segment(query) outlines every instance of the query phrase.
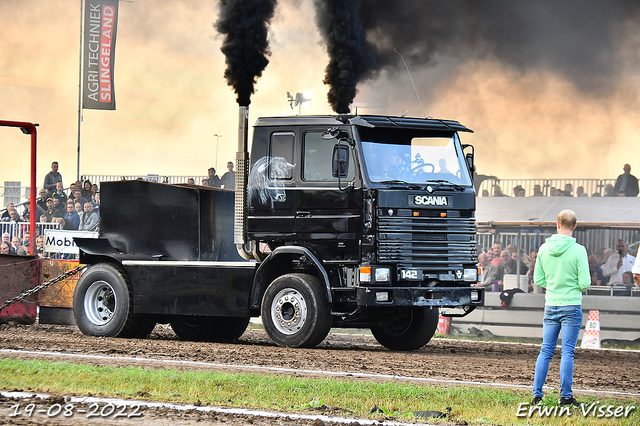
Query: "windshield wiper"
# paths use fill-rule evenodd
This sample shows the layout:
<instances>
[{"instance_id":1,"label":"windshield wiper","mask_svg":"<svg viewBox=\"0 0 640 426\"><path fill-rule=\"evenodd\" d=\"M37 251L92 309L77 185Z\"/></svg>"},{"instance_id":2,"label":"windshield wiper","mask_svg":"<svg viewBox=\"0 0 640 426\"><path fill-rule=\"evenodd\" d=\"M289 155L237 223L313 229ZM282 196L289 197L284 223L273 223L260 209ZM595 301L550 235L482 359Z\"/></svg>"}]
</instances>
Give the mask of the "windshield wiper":
<instances>
[{"instance_id":1,"label":"windshield wiper","mask_svg":"<svg viewBox=\"0 0 640 426\"><path fill-rule=\"evenodd\" d=\"M421 186L414 184L408 183L404 181L398 180L385 180L387 181L382 181L379 183L387 185L390 187L397 186L404 188L413 189L421 189Z\"/></svg>"},{"instance_id":2,"label":"windshield wiper","mask_svg":"<svg viewBox=\"0 0 640 426\"><path fill-rule=\"evenodd\" d=\"M449 186L455 189L460 191L464 191L465 187L461 185L450 182L451 181L436 179L438 180L427 180L426 183L427 185L432 184L438 185L436 189L438 189L442 186Z\"/></svg>"}]
</instances>

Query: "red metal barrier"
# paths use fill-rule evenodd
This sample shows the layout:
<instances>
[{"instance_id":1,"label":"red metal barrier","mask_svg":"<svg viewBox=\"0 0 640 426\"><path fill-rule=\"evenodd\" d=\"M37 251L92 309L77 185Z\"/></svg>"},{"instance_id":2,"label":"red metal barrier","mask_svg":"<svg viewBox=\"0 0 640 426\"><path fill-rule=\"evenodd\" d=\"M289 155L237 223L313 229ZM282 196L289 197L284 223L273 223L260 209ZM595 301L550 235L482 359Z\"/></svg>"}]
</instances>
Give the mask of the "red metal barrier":
<instances>
[{"instance_id":1,"label":"red metal barrier","mask_svg":"<svg viewBox=\"0 0 640 426\"><path fill-rule=\"evenodd\" d=\"M22 293L39 285L41 281L41 259L37 256L28 256L6 255L0 255L0 304ZM5 308L0 311L0 323L6 323L10 321L27 324L31 324L35 322L37 311L36 304L38 295L34 294Z\"/></svg>"}]
</instances>

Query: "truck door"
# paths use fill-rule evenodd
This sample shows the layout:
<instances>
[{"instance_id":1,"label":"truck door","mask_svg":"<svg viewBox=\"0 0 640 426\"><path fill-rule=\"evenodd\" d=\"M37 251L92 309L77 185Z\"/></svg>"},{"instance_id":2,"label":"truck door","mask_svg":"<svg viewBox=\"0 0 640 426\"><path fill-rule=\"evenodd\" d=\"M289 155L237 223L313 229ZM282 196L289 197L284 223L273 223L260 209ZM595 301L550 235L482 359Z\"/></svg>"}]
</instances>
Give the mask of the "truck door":
<instances>
[{"instance_id":1,"label":"truck door","mask_svg":"<svg viewBox=\"0 0 640 426\"><path fill-rule=\"evenodd\" d=\"M302 131L301 174L296 196L295 230L299 237L305 240L347 240L356 241L361 226L360 215L361 207L358 200L362 199L360 192L362 186L360 181L354 149L344 141L340 144L348 146L348 175L339 180L332 175L332 159L334 148L338 143L338 139L323 140L321 136L325 129Z\"/></svg>"}]
</instances>

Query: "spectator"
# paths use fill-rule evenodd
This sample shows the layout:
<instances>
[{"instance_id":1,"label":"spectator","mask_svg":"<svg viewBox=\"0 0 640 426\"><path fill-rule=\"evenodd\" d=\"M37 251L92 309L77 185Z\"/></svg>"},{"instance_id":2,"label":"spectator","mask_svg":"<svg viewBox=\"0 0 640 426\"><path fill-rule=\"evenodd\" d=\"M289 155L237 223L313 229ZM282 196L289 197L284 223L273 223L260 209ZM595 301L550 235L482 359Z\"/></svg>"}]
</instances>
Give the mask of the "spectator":
<instances>
[{"instance_id":1,"label":"spectator","mask_svg":"<svg viewBox=\"0 0 640 426\"><path fill-rule=\"evenodd\" d=\"M88 201L90 201L92 193L91 189L92 185L90 181L91 180L85 180L81 189L81 193L82 197Z\"/></svg>"},{"instance_id":2,"label":"spectator","mask_svg":"<svg viewBox=\"0 0 640 426\"><path fill-rule=\"evenodd\" d=\"M612 249L608 249L604 250L600 250L595 253L596 259L596 263L597 265L595 269L597 273L597 279L599 283L598 285L602 285L603 286L608 285L609 277L605 277L601 268L608 259L612 253ZM605 257L605 253L608 255Z\"/></svg>"},{"instance_id":3,"label":"spectator","mask_svg":"<svg viewBox=\"0 0 640 426\"><path fill-rule=\"evenodd\" d=\"M39 234L36 238L35 243L35 254L41 258L45 257L44 256L44 250L43 252L44 244L44 236Z\"/></svg>"},{"instance_id":4,"label":"spectator","mask_svg":"<svg viewBox=\"0 0 640 426\"><path fill-rule=\"evenodd\" d=\"M22 243L21 247L17 250L17 254L20 255L28 255L30 251L30 246L29 248L30 242L30 233L29 231L25 231L22 241Z\"/></svg>"},{"instance_id":5,"label":"spectator","mask_svg":"<svg viewBox=\"0 0 640 426\"><path fill-rule=\"evenodd\" d=\"M52 218L57 217L62 217L62 214L58 209L54 208L54 202L52 198L48 198L46 201L46 205L47 209L44 214L47 218L47 222L52 222Z\"/></svg>"},{"instance_id":6,"label":"spectator","mask_svg":"<svg viewBox=\"0 0 640 426\"><path fill-rule=\"evenodd\" d=\"M64 187L62 182L57 182L56 184L56 188L52 196L53 199L59 198L60 202L62 206L66 203L68 197L67 196L64 191ZM58 208L57 205L56 208Z\"/></svg>"},{"instance_id":7,"label":"spectator","mask_svg":"<svg viewBox=\"0 0 640 426\"><path fill-rule=\"evenodd\" d=\"M503 246L501 242L498 241L494 243L492 251L493 251L492 261L490 262L495 266L499 266L502 262L502 258L501 260L500 255L503 250Z\"/></svg>"},{"instance_id":8,"label":"spectator","mask_svg":"<svg viewBox=\"0 0 640 426\"><path fill-rule=\"evenodd\" d=\"M564 193L564 196L571 197L573 197L573 187L571 183L566 183L565 186L563 193Z\"/></svg>"},{"instance_id":9,"label":"spectator","mask_svg":"<svg viewBox=\"0 0 640 426\"><path fill-rule=\"evenodd\" d=\"M617 241L617 247L618 253L610 256L603 267L603 274L607 277L609 277L609 285L622 285L622 276L624 272L632 270L636 258L628 253L628 244L623 238Z\"/></svg>"},{"instance_id":10,"label":"spectator","mask_svg":"<svg viewBox=\"0 0 640 426\"><path fill-rule=\"evenodd\" d=\"M8 248L8 253L6 253L2 252L5 254L16 254L11 244L11 237L10 233L6 232L5 231L2 235L2 244L7 244Z\"/></svg>"},{"instance_id":11,"label":"spectator","mask_svg":"<svg viewBox=\"0 0 640 426\"><path fill-rule=\"evenodd\" d=\"M1 241L3 242L0 242L0 254L6 255L11 254L11 244L5 241Z\"/></svg>"},{"instance_id":12,"label":"spectator","mask_svg":"<svg viewBox=\"0 0 640 426\"><path fill-rule=\"evenodd\" d=\"M625 271L623 274L623 280L622 284L628 288L629 289L634 286L634 280L633 273L630 271Z\"/></svg>"},{"instance_id":13,"label":"spectator","mask_svg":"<svg viewBox=\"0 0 640 426\"><path fill-rule=\"evenodd\" d=\"M12 247L15 253L17 253L17 251L22 245L22 243L19 237L18 236L14 236L12 240Z\"/></svg>"},{"instance_id":14,"label":"spectator","mask_svg":"<svg viewBox=\"0 0 640 426\"><path fill-rule=\"evenodd\" d=\"M207 185L210 187L220 188L221 186L220 178L216 175L216 169L212 167L208 169L208 174Z\"/></svg>"},{"instance_id":15,"label":"spectator","mask_svg":"<svg viewBox=\"0 0 640 426\"><path fill-rule=\"evenodd\" d=\"M55 193L54 194L51 198L53 199L54 210L55 209L56 209L62 213L64 212L65 201L64 203L59 196Z\"/></svg>"},{"instance_id":16,"label":"spectator","mask_svg":"<svg viewBox=\"0 0 640 426\"><path fill-rule=\"evenodd\" d=\"M489 256L485 253L483 252L478 255L478 268L479 272L478 279L478 283L482 283L486 270L487 266L488 266L490 261Z\"/></svg>"},{"instance_id":17,"label":"spectator","mask_svg":"<svg viewBox=\"0 0 640 426\"><path fill-rule=\"evenodd\" d=\"M44 211L47 209L46 206L46 201L48 197L47 191L45 188L41 188L39 192L39 199L36 204Z\"/></svg>"},{"instance_id":18,"label":"spectator","mask_svg":"<svg viewBox=\"0 0 640 426\"><path fill-rule=\"evenodd\" d=\"M89 199L87 200L92 201L95 203L95 199L97 194L99 193L99 189L97 184L92 184L91 187L91 199Z\"/></svg>"},{"instance_id":19,"label":"spectator","mask_svg":"<svg viewBox=\"0 0 640 426\"><path fill-rule=\"evenodd\" d=\"M74 207L80 218L81 220L84 213L83 205L81 203L77 202L75 204L74 202Z\"/></svg>"},{"instance_id":20,"label":"spectator","mask_svg":"<svg viewBox=\"0 0 640 426\"><path fill-rule=\"evenodd\" d=\"M624 173L618 176L617 180L616 180L614 193L618 196L635 197L637 196L639 192L638 179L634 176L630 174L631 166L628 164L624 164L623 169Z\"/></svg>"},{"instance_id":21,"label":"spectator","mask_svg":"<svg viewBox=\"0 0 640 426\"><path fill-rule=\"evenodd\" d=\"M74 182L70 184L68 191L68 198L72 198L73 196L74 191L77 189L76 183Z\"/></svg>"},{"instance_id":22,"label":"spectator","mask_svg":"<svg viewBox=\"0 0 640 426\"><path fill-rule=\"evenodd\" d=\"M56 183L63 180L61 175L58 171L58 162L54 161L51 166L51 171L45 176L44 181L43 187L47 192L47 197L50 197L56 189Z\"/></svg>"},{"instance_id":23,"label":"spectator","mask_svg":"<svg viewBox=\"0 0 640 426\"><path fill-rule=\"evenodd\" d=\"M94 206L94 210L98 216L99 219L100 215L100 194L99 192L95 194Z\"/></svg>"},{"instance_id":24,"label":"spectator","mask_svg":"<svg viewBox=\"0 0 640 426\"><path fill-rule=\"evenodd\" d=\"M71 202L66 204L66 212L63 217L65 220L65 225L64 229L69 230L78 230L80 222L80 218L74 207L73 202Z\"/></svg>"},{"instance_id":25,"label":"spectator","mask_svg":"<svg viewBox=\"0 0 640 426\"><path fill-rule=\"evenodd\" d=\"M15 209L15 208L13 203L9 203L6 208L6 210L5 210L0 218L0 221L5 221L5 219L10 220L10 211Z\"/></svg>"},{"instance_id":26,"label":"spectator","mask_svg":"<svg viewBox=\"0 0 640 426\"><path fill-rule=\"evenodd\" d=\"M25 205L23 215L23 217L27 222L30 218L30 196L28 196ZM40 217L44 212L44 211L38 203L36 203L36 218ZM46 208L46 203L45 206Z\"/></svg>"},{"instance_id":27,"label":"spectator","mask_svg":"<svg viewBox=\"0 0 640 426\"><path fill-rule=\"evenodd\" d=\"M516 185L518 186L514 187L513 192L515 197L525 197L525 192L524 188L520 185Z\"/></svg>"},{"instance_id":28,"label":"spectator","mask_svg":"<svg viewBox=\"0 0 640 426\"><path fill-rule=\"evenodd\" d=\"M539 184L535 184L533 190L533 196L544 196L543 191L542 193L541 187Z\"/></svg>"},{"instance_id":29,"label":"spectator","mask_svg":"<svg viewBox=\"0 0 640 426\"><path fill-rule=\"evenodd\" d=\"M504 274L504 267L501 263L497 266L492 263L487 263L485 268L483 268L483 277L481 282L474 285L477 287L483 287L489 291L501 291L501 285L503 280ZM479 262L483 260L479 258Z\"/></svg>"},{"instance_id":30,"label":"spectator","mask_svg":"<svg viewBox=\"0 0 640 426\"><path fill-rule=\"evenodd\" d=\"M227 163L227 167L228 171L222 176L221 180L221 184L224 189L236 190L235 189L235 175L234 166L233 162L230 161Z\"/></svg>"},{"instance_id":31,"label":"spectator","mask_svg":"<svg viewBox=\"0 0 640 426\"><path fill-rule=\"evenodd\" d=\"M584 190L583 186L580 186L576 188L576 196L579 197L588 197L588 194L585 193Z\"/></svg>"},{"instance_id":32,"label":"spectator","mask_svg":"<svg viewBox=\"0 0 640 426\"><path fill-rule=\"evenodd\" d=\"M605 193L604 196L607 197L613 197L617 196L617 194L613 185L610 184L606 184L604 189Z\"/></svg>"},{"instance_id":33,"label":"spectator","mask_svg":"<svg viewBox=\"0 0 640 426\"><path fill-rule=\"evenodd\" d=\"M80 203L82 207L87 202L89 201L84 197L82 195L80 190L76 189L73 194L74 198L73 200L74 202L74 206L76 203Z\"/></svg>"},{"instance_id":34,"label":"spectator","mask_svg":"<svg viewBox=\"0 0 640 426\"><path fill-rule=\"evenodd\" d=\"M48 223L48 220L46 215L44 214L40 216L40 223Z\"/></svg>"},{"instance_id":35,"label":"spectator","mask_svg":"<svg viewBox=\"0 0 640 426\"><path fill-rule=\"evenodd\" d=\"M82 231L94 231L98 224L98 216L94 209L94 204L90 202L86 202L84 206L84 213L81 218L80 224L78 229Z\"/></svg>"},{"instance_id":36,"label":"spectator","mask_svg":"<svg viewBox=\"0 0 640 426\"><path fill-rule=\"evenodd\" d=\"M518 262L520 265L520 274L525 276L528 271L528 267L521 260L519 261L513 258L511 254L508 250L504 250L501 254L501 258L504 266L504 274L514 275L518 273Z\"/></svg>"},{"instance_id":37,"label":"spectator","mask_svg":"<svg viewBox=\"0 0 640 426\"><path fill-rule=\"evenodd\" d=\"M209 186L208 181L208 179L205 178L204 180L203 178L201 182L202 186Z\"/></svg>"},{"instance_id":38,"label":"spectator","mask_svg":"<svg viewBox=\"0 0 640 426\"><path fill-rule=\"evenodd\" d=\"M194 178L188 178L187 183L189 185L194 185L195 183L195 182Z\"/></svg>"}]
</instances>

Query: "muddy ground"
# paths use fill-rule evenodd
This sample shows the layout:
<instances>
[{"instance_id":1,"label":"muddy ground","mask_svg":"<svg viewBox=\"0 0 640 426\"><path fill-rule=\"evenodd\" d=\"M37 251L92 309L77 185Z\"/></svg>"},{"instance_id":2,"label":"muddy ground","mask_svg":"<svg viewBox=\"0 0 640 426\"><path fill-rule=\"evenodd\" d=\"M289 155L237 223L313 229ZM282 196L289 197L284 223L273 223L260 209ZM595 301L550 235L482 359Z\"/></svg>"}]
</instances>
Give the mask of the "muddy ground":
<instances>
[{"instance_id":1,"label":"muddy ground","mask_svg":"<svg viewBox=\"0 0 640 426\"><path fill-rule=\"evenodd\" d=\"M407 353L387 350L378 344L371 336L332 334L316 349L281 348L274 345L263 330L248 329L236 344L226 344L179 341L168 326L157 326L148 339L97 338L82 335L75 327L43 325L21 326L1 325L0 330L0 349L59 352L160 359L184 360L223 364L264 366L297 369L296 373L279 373L304 375L303 370L376 374L423 378L523 385L531 385L539 346L524 344L510 344L434 339L421 350ZM640 352L625 351L576 349L574 390L592 390L640 393ZM173 426L201 423L240 424L306 424L301 420L291 421L225 416L197 413L190 417L185 412L170 421ZM9 424L76 424L73 419L41 419L43 423L19 423L22 419L7 417L8 400L0 397L0 422L17 421ZM552 363L547 384L559 388L558 366L560 358L558 352ZM143 418L131 423L141 425L158 416L152 424L162 424L165 414L148 411ZM85 360L80 361L103 365L132 364L129 360ZM20 355L1 352L0 357L43 357L38 355ZM216 367L182 365L178 368L216 369ZM116 424L129 424L118 420Z\"/></svg>"}]
</instances>

